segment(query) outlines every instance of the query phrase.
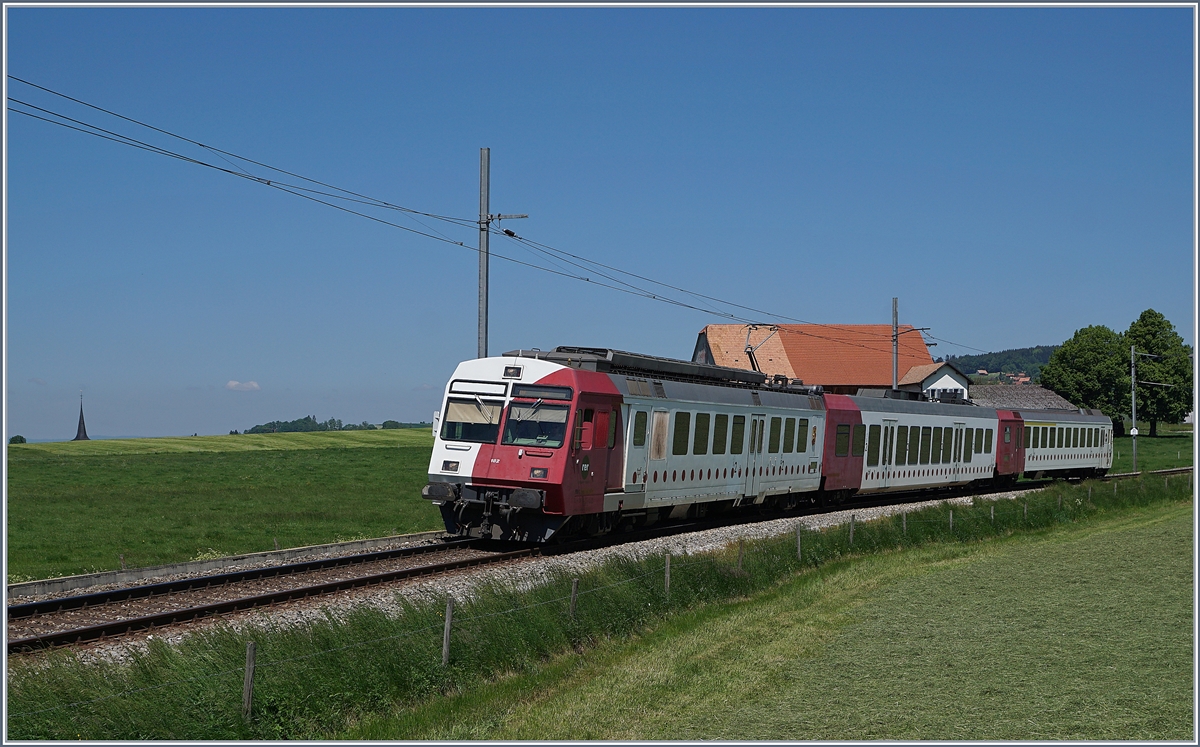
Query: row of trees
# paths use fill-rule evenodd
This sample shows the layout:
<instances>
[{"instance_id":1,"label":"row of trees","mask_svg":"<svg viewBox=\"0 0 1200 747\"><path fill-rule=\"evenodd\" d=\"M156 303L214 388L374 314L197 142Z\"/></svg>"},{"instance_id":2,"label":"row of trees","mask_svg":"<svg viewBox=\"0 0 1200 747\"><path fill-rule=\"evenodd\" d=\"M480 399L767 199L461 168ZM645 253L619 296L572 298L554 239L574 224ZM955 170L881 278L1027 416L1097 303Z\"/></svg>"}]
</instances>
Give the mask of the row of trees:
<instances>
[{"instance_id":1,"label":"row of trees","mask_svg":"<svg viewBox=\"0 0 1200 747\"><path fill-rule=\"evenodd\" d=\"M1139 418L1150 421L1150 436L1157 436L1157 423L1178 423L1194 409L1191 346L1185 344L1172 323L1158 312L1148 308L1123 334L1102 326L1090 326L1079 330L1055 352L1041 371L1041 384L1078 406L1100 410L1114 420L1119 435L1123 435L1122 418L1129 415L1131 409L1130 346L1136 350L1137 408Z\"/></svg>"},{"instance_id":2,"label":"row of trees","mask_svg":"<svg viewBox=\"0 0 1200 747\"><path fill-rule=\"evenodd\" d=\"M291 421L272 421L268 423L254 426L243 432L249 434L287 432L343 431L364 430L374 430L375 426L366 421L359 424L343 424L341 420L332 418L326 421L317 421L312 415L307 417ZM406 427L406 424L393 420L385 420L382 425L382 429L397 429ZM239 433L235 430L229 434L236 435Z\"/></svg>"}]
</instances>

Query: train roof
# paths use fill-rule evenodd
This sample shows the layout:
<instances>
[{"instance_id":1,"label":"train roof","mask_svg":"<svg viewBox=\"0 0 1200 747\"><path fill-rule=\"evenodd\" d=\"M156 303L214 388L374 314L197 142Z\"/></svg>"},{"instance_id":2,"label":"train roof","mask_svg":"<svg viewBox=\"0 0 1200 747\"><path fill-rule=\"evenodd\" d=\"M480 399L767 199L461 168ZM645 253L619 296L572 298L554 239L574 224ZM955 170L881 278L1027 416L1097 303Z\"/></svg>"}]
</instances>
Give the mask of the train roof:
<instances>
[{"instance_id":1,"label":"train roof","mask_svg":"<svg viewBox=\"0 0 1200 747\"><path fill-rule=\"evenodd\" d=\"M660 357L605 348L559 346L550 351L530 350L517 350L504 353L504 357L522 357L540 359L579 369L608 373L648 377L693 383L773 390L790 390L795 393L812 394L821 392L819 387L805 387L797 381L778 376L771 379L761 372Z\"/></svg>"}]
</instances>

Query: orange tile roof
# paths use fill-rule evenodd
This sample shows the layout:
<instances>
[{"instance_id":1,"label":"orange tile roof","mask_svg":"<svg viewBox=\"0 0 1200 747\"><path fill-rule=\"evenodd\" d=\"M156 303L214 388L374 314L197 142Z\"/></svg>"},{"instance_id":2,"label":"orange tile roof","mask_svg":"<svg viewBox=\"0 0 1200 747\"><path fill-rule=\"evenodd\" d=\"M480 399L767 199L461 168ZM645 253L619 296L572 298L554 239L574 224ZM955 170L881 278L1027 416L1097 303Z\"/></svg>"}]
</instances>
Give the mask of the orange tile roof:
<instances>
[{"instance_id":1,"label":"orange tile roof","mask_svg":"<svg viewBox=\"0 0 1200 747\"><path fill-rule=\"evenodd\" d=\"M892 385L891 325L794 325L779 325L779 331L764 343L755 353L762 371L770 375L777 373L800 379L808 385L875 387ZM707 337L714 364L746 369L751 369L745 350L747 325L707 325L700 333ZM920 334L906 331L914 329L909 325L899 325L898 374L903 377L912 367L932 364L933 360ZM770 335L769 327L759 327L751 335L751 345L757 345Z\"/></svg>"}]
</instances>

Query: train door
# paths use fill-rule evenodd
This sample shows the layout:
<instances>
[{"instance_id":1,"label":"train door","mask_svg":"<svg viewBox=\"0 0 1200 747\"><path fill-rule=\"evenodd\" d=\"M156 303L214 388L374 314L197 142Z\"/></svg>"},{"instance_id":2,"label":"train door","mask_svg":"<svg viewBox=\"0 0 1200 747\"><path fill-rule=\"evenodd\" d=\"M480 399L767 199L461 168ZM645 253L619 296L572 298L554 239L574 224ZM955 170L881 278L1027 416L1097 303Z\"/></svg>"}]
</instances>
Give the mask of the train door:
<instances>
[{"instance_id":1,"label":"train door","mask_svg":"<svg viewBox=\"0 0 1200 747\"><path fill-rule=\"evenodd\" d=\"M958 482L962 471L963 453L963 447L965 423L955 423L953 426L952 480Z\"/></svg>"},{"instance_id":2,"label":"train door","mask_svg":"<svg viewBox=\"0 0 1200 747\"><path fill-rule=\"evenodd\" d=\"M883 419L882 450L880 465L883 489L890 487L891 483L895 435L897 420L893 419Z\"/></svg>"},{"instance_id":3,"label":"train door","mask_svg":"<svg viewBox=\"0 0 1200 747\"><path fill-rule=\"evenodd\" d=\"M656 490L655 486L660 481L666 484L667 448L669 433L669 411L656 409L651 412L648 463L648 469L652 475L649 483L652 491Z\"/></svg>"},{"instance_id":4,"label":"train door","mask_svg":"<svg viewBox=\"0 0 1200 747\"><path fill-rule=\"evenodd\" d=\"M648 482L649 454L649 427L650 411L644 407L634 407L629 410L628 421L630 425L628 429L624 475L624 492L630 493L643 491Z\"/></svg>"},{"instance_id":5,"label":"train door","mask_svg":"<svg viewBox=\"0 0 1200 747\"><path fill-rule=\"evenodd\" d=\"M763 434L766 419L766 415L751 415L750 437L747 452L746 464L747 468L744 495L751 500L757 500L760 488L760 479L759 472L764 462L762 451L763 443Z\"/></svg>"}]
</instances>

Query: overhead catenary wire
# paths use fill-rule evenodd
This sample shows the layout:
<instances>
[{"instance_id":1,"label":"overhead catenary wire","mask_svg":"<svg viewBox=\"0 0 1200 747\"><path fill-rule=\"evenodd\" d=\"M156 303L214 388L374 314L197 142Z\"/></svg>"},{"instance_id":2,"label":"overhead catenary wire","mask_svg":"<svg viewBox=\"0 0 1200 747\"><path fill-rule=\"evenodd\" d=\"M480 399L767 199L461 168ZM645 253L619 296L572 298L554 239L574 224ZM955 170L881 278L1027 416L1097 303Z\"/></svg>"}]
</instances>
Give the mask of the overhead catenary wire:
<instances>
[{"instance_id":1,"label":"overhead catenary wire","mask_svg":"<svg viewBox=\"0 0 1200 747\"><path fill-rule=\"evenodd\" d=\"M277 167L186 137L9 74L10 79L120 119L200 147L217 155L232 168L227 168L130 137L12 97L10 101L64 120L58 121L10 106L9 110L39 120L249 180L361 217L422 236L478 252L478 248L453 239L416 218L422 216L447 222L462 227L478 228L478 221L407 208ZM492 252L488 255L514 264L718 317L742 324L761 324L764 320L714 308L715 304L763 315L772 319L835 330L842 335L855 336L863 333L846 326L817 323L718 298L614 267L507 231L492 228L491 232L542 255L555 269ZM320 197L405 213L427 230L422 231L325 200ZM228 160L225 155L313 184L325 187L332 192L255 175ZM813 332L779 328L784 334L801 334L839 344L884 353L890 350L842 338L824 336ZM696 302L684 301L621 279L610 272L691 296ZM917 354L923 352L922 347L902 341L902 346ZM565 268L562 262L573 266L588 275L580 275ZM596 281L590 275L597 275L611 282ZM984 351L949 341L944 342L966 348Z\"/></svg>"}]
</instances>

